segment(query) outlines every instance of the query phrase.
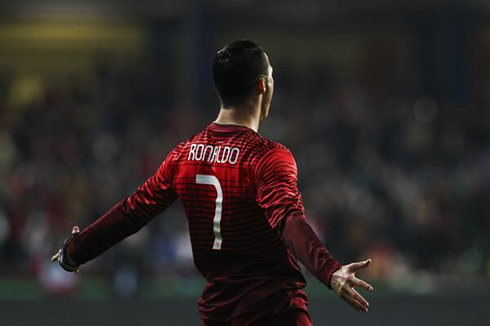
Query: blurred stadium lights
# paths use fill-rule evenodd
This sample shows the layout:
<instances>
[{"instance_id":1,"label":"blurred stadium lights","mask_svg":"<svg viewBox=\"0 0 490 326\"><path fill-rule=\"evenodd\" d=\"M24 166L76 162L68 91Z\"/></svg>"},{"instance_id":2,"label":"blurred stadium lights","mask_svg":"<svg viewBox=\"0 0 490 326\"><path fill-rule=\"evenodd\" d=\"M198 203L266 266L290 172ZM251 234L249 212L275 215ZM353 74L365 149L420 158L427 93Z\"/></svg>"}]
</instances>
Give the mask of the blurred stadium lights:
<instances>
[{"instance_id":1,"label":"blurred stadium lights","mask_svg":"<svg viewBox=\"0 0 490 326\"><path fill-rule=\"evenodd\" d=\"M90 67L97 61L102 53L110 53L114 59L133 56L139 53L145 48L148 41L147 32L141 26L127 22L121 22L105 19L76 19L72 20L40 17L35 19L23 19L6 21L0 24L0 42L2 46L0 50L0 72L8 71L23 76L49 76L53 77L60 74L91 71ZM20 85L18 82L13 85Z\"/></svg>"}]
</instances>

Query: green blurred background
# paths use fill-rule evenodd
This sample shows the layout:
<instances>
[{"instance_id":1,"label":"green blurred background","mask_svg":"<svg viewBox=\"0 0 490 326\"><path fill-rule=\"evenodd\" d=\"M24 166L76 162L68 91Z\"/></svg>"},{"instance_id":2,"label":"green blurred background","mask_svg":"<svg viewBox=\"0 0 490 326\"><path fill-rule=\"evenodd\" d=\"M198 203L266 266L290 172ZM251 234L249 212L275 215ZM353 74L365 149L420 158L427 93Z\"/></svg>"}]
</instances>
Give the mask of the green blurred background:
<instances>
[{"instance_id":1,"label":"green blurred background","mask_svg":"<svg viewBox=\"0 0 490 326\"><path fill-rule=\"evenodd\" d=\"M84 267L78 276L65 273L49 259L74 224L85 227L152 175L171 148L212 121L219 107L211 82L210 65L215 52L235 39L248 38L262 45L271 58L276 85L271 115L259 132L290 147L298 161L300 185L308 219L328 248L342 263L372 257L373 265L362 275L377 287L369 296L377 306L366 320L354 315L312 278L307 290L311 298L314 321L318 324L444 324L463 325L468 318L476 319L490 304L490 4L486 1L409 1L311 0L297 1L213 0L149 1L1 1L0 6L0 321L1 325L62 324L54 315L68 316L87 310L73 322L101 324L117 315L119 325L198 324L196 302L204 283L193 266L185 216L178 202L138 233ZM147 319L133 319L143 313Z\"/></svg>"}]
</instances>

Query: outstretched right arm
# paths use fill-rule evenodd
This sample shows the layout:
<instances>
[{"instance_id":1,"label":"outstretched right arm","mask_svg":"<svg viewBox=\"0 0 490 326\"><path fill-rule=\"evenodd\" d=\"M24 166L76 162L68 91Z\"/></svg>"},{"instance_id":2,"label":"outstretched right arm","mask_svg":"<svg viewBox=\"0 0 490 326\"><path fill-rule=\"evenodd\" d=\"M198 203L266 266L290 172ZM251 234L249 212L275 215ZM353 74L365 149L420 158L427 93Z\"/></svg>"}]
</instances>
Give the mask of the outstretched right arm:
<instances>
[{"instance_id":1,"label":"outstretched right arm","mask_svg":"<svg viewBox=\"0 0 490 326\"><path fill-rule=\"evenodd\" d=\"M74 234L65 243L63 247L57 255L53 256L53 260L59 260L62 267L69 271L63 265L76 267L90 261L127 237L137 232L157 215L165 210L176 198L176 193L172 186L170 168L169 164L170 154L155 174L151 177L142 185L137 190L133 195L120 202L113 207L106 213L90 225L80 233Z\"/></svg>"}]
</instances>

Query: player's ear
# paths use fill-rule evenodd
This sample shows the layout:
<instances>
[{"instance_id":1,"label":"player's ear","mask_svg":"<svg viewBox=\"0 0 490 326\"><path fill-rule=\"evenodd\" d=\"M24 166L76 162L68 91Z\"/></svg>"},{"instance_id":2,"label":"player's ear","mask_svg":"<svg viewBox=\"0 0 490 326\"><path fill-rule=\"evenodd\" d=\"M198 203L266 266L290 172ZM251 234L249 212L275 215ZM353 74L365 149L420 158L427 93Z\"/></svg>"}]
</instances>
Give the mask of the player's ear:
<instances>
[{"instance_id":1,"label":"player's ear","mask_svg":"<svg viewBox=\"0 0 490 326\"><path fill-rule=\"evenodd\" d=\"M264 94L266 92L267 88L267 83L265 79L266 78L260 78L257 83L257 90L259 94Z\"/></svg>"}]
</instances>

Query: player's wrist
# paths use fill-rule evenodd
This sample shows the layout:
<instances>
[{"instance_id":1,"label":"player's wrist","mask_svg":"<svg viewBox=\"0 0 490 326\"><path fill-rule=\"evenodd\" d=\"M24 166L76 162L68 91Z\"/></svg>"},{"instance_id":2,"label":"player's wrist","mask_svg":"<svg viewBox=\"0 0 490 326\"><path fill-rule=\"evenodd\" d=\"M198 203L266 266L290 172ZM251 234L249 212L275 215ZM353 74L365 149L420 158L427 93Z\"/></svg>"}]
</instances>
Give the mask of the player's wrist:
<instances>
[{"instance_id":1,"label":"player's wrist","mask_svg":"<svg viewBox=\"0 0 490 326\"><path fill-rule=\"evenodd\" d=\"M76 272L79 268L80 265L75 264L68 262L67 262L66 258L63 257L63 255L61 255L61 259L59 261L60 266L66 271L71 272Z\"/></svg>"},{"instance_id":2,"label":"player's wrist","mask_svg":"<svg viewBox=\"0 0 490 326\"><path fill-rule=\"evenodd\" d=\"M335 273L339 271L342 267L343 266L339 263L337 261L333 267L332 267L327 276L327 280L326 284L329 289L334 290L333 281Z\"/></svg>"},{"instance_id":3,"label":"player's wrist","mask_svg":"<svg viewBox=\"0 0 490 326\"><path fill-rule=\"evenodd\" d=\"M62 251L62 262L68 266L77 267L77 269L80 265L72 259L69 253L68 246L68 245L64 247Z\"/></svg>"},{"instance_id":4,"label":"player's wrist","mask_svg":"<svg viewBox=\"0 0 490 326\"><path fill-rule=\"evenodd\" d=\"M79 264L72 259L69 253L68 249L70 244L77 235L78 237L78 233L72 233L71 235L66 238L60 251L59 263L61 267L65 270L69 272L74 272L78 271L80 264Z\"/></svg>"}]
</instances>

